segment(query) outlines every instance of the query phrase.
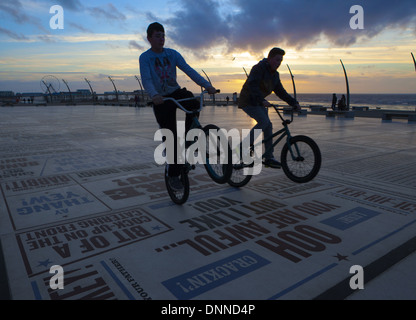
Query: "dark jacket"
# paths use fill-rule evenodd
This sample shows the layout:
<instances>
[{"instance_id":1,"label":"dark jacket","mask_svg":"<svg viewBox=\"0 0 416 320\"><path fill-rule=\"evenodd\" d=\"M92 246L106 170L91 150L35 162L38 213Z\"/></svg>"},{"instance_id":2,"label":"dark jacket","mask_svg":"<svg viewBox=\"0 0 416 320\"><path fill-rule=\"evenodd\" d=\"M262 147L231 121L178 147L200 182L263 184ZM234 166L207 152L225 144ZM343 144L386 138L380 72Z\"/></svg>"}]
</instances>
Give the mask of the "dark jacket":
<instances>
[{"instance_id":1,"label":"dark jacket","mask_svg":"<svg viewBox=\"0 0 416 320\"><path fill-rule=\"evenodd\" d=\"M265 98L273 92L281 99L291 106L293 106L298 102L288 94L281 83L279 73L276 71L272 71L266 57L253 67L241 91L238 105L239 109L248 106L262 106Z\"/></svg>"}]
</instances>

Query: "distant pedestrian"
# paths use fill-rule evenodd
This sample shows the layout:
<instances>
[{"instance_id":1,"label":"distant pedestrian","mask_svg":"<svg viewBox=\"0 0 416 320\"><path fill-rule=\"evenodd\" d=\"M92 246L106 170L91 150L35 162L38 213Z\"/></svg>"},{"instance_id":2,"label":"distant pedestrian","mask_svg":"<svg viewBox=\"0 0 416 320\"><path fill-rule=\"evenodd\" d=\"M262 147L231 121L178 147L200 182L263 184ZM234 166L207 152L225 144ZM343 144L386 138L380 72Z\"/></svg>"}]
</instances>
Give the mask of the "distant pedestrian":
<instances>
[{"instance_id":1,"label":"distant pedestrian","mask_svg":"<svg viewBox=\"0 0 416 320\"><path fill-rule=\"evenodd\" d=\"M342 97L338 102L338 109L343 111L344 110L348 109L347 108L346 103L346 99L345 95L342 95Z\"/></svg>"},{"instance_id":2,"label":"distant pedestrian","mask_svg":"<svg viewBox=\"0 0 416 320\"><path fill-rule=\"evenodd\" d=\"M233 104L236 105L237 105L238 101L237 94L237 92L234 92L233 95Z\"/></svg>"},{"instance_id":3,"label":"distant pedestrian","mask_svg":"<svg viewBox=\"0 0 416 320\"><path fill-rule=\"evenodd\" d=\"M135 95L135 99L134 97L135 103L135 107L139 107L140 106L139 102L140 104L140 99L138 95Z\"/></svg>"},{"instance_id":4,"label":"distant pedestrian","mask_svg":"<svg viewBox=\"0 0 416 320\"><path fill-rule=\"evenodd\" d=\"M337 99L337 97L335 93L333 95L331 108L334 110L336 109Z\"/></svg>"}]
</instances>

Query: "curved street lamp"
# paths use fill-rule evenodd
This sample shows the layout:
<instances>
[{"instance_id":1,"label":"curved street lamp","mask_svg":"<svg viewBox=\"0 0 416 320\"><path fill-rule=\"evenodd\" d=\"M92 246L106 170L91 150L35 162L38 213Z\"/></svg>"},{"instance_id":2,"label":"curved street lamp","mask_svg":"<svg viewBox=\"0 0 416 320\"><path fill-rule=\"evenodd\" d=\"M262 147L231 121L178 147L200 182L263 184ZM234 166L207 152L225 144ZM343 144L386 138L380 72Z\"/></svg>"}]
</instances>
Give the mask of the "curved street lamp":
<instances>
[{"instance_id":1,"label":"curved street lamp","mask_svg":"<svg viewBox=\"0 0 416 320\"><path fill-rule=\"evenodd\" d=\"M287 65L287 66L289 70L291 77L293 86L294 94L294 99L297 100L297 96L295 83L294 76L292 73L290 68L288 64Z\"/></svg>"},{"instance_id":2,"label":"curved street lamp","mask_svg":"<svg viewBox=\"0 0 416 320\"><path fill-rule=\"evenodd\" d=\"M350 103L350 93L348 79L346 70L344 65L342 61L343 60L340 60L343 68L346 82L347 96L347 103L346 101L347 108L349 111Z\"/></svg>"}]
</instances>

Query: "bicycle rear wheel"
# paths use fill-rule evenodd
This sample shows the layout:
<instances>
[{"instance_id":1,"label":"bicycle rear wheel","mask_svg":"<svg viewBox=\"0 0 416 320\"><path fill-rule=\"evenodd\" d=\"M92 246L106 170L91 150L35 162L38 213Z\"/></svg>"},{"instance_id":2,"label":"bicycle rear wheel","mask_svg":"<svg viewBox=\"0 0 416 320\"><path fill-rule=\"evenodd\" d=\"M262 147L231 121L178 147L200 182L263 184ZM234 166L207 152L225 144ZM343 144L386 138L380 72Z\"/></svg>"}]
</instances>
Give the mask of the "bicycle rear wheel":
<instances>
[{"instance_id":1,"label":"bicycle rear wheel","mask_svg":"<svg viewBox=\"0 0 416 320\"><path fill-rule=\"evenodd\" d=\"M190 187L188 175L188 170L185 165L181 170L180 179L183 185L183 189L178 191L178 190L172 188L170 184L168 175L167 174L167 167L165 167L165 182L168 193L172 201L177 204L180 205L184 204L187 200L189 196Z\"/></svg>"},{"instance_id":2,"label":"bicycle rear wheel","mask_svg":"<svg viewBox=\"0 0 416 320\"><path fill-rule=\"evenodd\" d=\"M206 155L204 164L207 172L211 179L217 183L221 184L226 183L229 179L232 173L232 153L228 141L221 141L219 133L220 128L212 124L208 124L203 129L206 140ZM216 145L216 150L211 147Z\"/></svg>"},{"instance_id":3,"label":"bicycle rear wheel","mask_svg":"<svg viewBox=\"0 0 416 320\"><path fill-rule=\"evenodd\" d=\"M287 177L291 180L298 183L305 183L311 181L319 172L321 164L321 153L317 144L310 138L306 136L300 135L291 138L289 142L284 145L281 152L281 160L282 168Z\"/></svg>"}]
</instances>

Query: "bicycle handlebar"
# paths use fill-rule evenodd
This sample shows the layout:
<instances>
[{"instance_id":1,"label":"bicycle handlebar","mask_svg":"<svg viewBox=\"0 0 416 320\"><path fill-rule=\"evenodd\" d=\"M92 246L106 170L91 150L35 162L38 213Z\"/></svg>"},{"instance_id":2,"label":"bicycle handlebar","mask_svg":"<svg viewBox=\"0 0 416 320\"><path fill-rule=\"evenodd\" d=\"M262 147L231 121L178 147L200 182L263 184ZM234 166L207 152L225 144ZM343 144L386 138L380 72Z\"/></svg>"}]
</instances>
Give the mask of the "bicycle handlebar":
<instances>
[{"instance_id":1,"label":"bicycle handlebar","mask_svg":"<svg viewBox=\"0 0 416 320\"><path fill-rule=\"evenodd\" d=\"M295 111L293 108L289 109L286 107L279 107L272 104L271 106L275 109L276 112L279 116L283 123L289 124L293 122L293 113L296 112L301 112L299 111ZM280 112L281 111L289 111L291 115L291 119L290 120L286 119L284 119Z\"/></svg>"},{"instance_id":2,"label":"bicycle handlebar","mask_svg":"<svg viewBox=\"0 0 416 320\"><path fill-rule=\"evenodd\" d=\"M171 101L175 103L178 107L186 113L190 113L188 114L199 112L202 110L203 106L203 95L209 92L206 90L205 90L201 92L200 97L200 108L197 110L192 110L190 111L183 107L180 103L181 102L193 100L196 100L197 98L198 97L193 97L181 99L176 99L169 97L164 97L163 100L166 101ZM153 105L153 102L148 102L147 105ZM216 90L216 93L220 93L220 90Z\"/></svg>"}]
</instances>

